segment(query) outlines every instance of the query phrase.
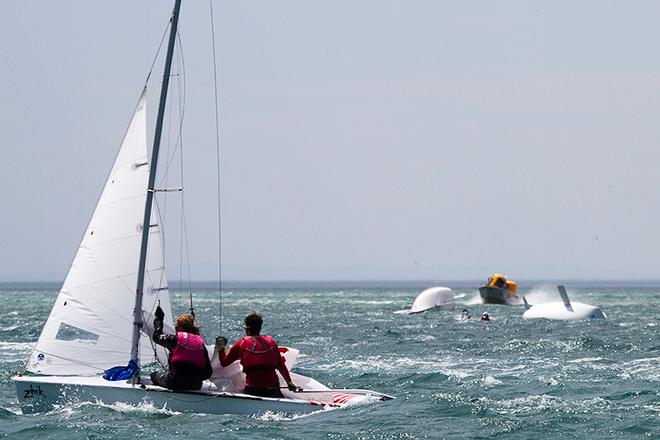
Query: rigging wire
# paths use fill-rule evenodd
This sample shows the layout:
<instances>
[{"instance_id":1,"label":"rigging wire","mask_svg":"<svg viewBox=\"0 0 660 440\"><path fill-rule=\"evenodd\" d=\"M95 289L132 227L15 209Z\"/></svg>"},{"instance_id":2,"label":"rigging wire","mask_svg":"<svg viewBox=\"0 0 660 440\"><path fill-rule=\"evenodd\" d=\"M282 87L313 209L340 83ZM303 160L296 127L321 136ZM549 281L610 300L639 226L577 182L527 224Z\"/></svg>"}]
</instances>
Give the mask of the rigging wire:
<instances>
[{"instance_id":1,"label":"rigging wire","mask_svg":"<svg viewBox=\"0 0 660 440\"><path fill-rule=\"evenodd\" d=\"M211 28L212 53L214 80L214 93L215 115L216 147L217 193L218 225L218 318L219 336L222 332L222 257L221 224L221 192L220 169L220 137L218 93L217 68L215 38L214 16L213 9L213 1L209 0Z\"/></svg>"},{"instance_id":2,"label":"rigging wire","mask_svg":"<svg viewBox=\"0 0 660 440\"><path fill-rule=\"evenodd\" d=\"M179 129L179 138L178 138L180 157L180 178L181 186L184 187L184 161L183 138L183 124L185 111L186 97L186 76L184 52L180 33L177 32L179 55L178 59L180 66L180 79L177 83L178 87L178 98L180 122ZM191 314L195 319L191 280L190 257L190 251L187 224L185 214L185 192L182 192L181 203L182 220L181 225L185 242L185 253L187 273L189 304L189 309Z\"/></svg>"},{"instance_id":3,"label":"rigging wire","mask_svg":"<svg viewBox=\"0 0 660 440\"><path fill-rule=\"evenodd\" d=\"M170 75L176 77L178 105L178 122L176 137L172 143L172 128L173 100L169 100L168 127L168 150L167 154L168 160L163 172L158 186L167 187L171 168L178 149L180 153L180 183L183 188L183 125L185 109L185 64L180 33L178 29L176 34L177 42L177 73ZM157 197L154 193L154 200L159 217L160 223L164 223L165 213L167 209L167 197L163 197L163 214ZM183 259L183 245L180 245L179 271L179 293L183 291L181 287ZM180 227L182 231L186 228L185 219L184 191L181 191L181 205L182 219ZM164 224L161 224L163 254L162 268L165 268L165 247ZM151 347L154 353L154 358L163 365L158 356L158 346L152 342ZM187 261L188 277L190 276L189 248L186 243L185 257ZM189 289L190 311L194 317L194 312L191 289ZM168 21L168 26L161 40L156 57L160 51L170 23ZM163 269L158 285L161 286L165 277L165 272ZM151 74L151 70L147 76L147 82ZM155 58L151 68L155 65Z\"/></svg>"},{"instance_id":4,"label":"rigging wire","mask_svg":"<svg viewBox=\"0 0 660 440\"><path fill-rule=\"evenodd\" d=\"M166 112L166 118L167 118L165 134L167 141L167 146L165 154L166 157L170 157L172 149L176 149L176 144L172 147L172 114L173 100L169 99L167 102L168 109ZM165 266L165 259L167 254L165 246L167 242L166 243L165 227L164 222L167 217L168 207L168 197L164 196L163 201L162 215L159 216L159 221L164 224L160 226L163 247L162 252L162 257L163 261L161 265ZM164 172L161 181L164 181L164 185L160 185L161 187L166 188L168 187L169 173ZM162 282L165 276L165 271L163 271L159 283L159 287L162 287ZM158 193L154 193L154 200L157 205L158 203ZM160 207L158 210L160 214ZM160 295L159 297L158 296L160 302Z\"/></svg>"},{"instance_id":5,"label":"rigging wire","mask_svg":"<svg viewBox=\"0 0 660 440\"><path fill-rule=\"evenodd\" d=\"M159 54L169 30L171 24L171 20L168 20L157 50L155 55L148 72L145 82L145 88L149 81Z\"/></svg>"},{"instance_id":6,"label":"rigging wire","mask_svg":"<svg viewBox=\"0 0 660 440\"><path fill-rule=\"evenodd\" d=\"M175 160L177 151L179 152L179 158L180 181L182 188L185 188L184 182L183 149L183 126L186 104L186 82L185 61L183 51L183 47L180 33L177 29L177 67L180 72L175 75L171 75L177 77L177 89L179 121L178 125L177 136L174 142L174 149L168 153L168 157L167 162L160 180L159 186L167 186L166 182ZM181 217L180 236L179 285L178 289L181 294L184 290L183 285L184 276L183 271L183 260L185 257L186 263L188 286L187 285L190 314L195 315L192 294L189 243L187 227L187 223L185 219L185 191L181 191ZM173 109L170 105L170 113Z\"/></svg>"},{"instance_id":7,"label":"rigging wire","mask_svg":"<svg viewBox=\"0 0 660 440\"><path fill-rule=\"evenodd\" d=\"M177 66L179 70L177 83L178 91L178 102L179 120L177 137L174 143L175 147L168 157L161 179L160 184L162 186L172 167L178 150L180 157L179 162L181 187L185 189L184 180L183 151L183 122L185 118L186 98L186 81L185 62L180 32L177 29ZM183 293L183 259L185 254L186 266L187 270L189 309L191 314L195 316L192 294L189 245L188 241L187 226L185 219L185 191L182 190L181 202L180 253L181 258L179 261L179 292Z\"/></svg>"},{"instance_id":8,"label":"rigging wire","mask_svg":"<svg viewBox=\"0 0 660 440\"><path fill-rule=\"evenodd\" d=\"M179 220L180 224L179 231L179 257L178 261L179 265L178 286L178 291L177 302L183 302L183 291L182 287L183 279L183 246L184 224L183 220L184 212L184 192L182 192L180 202L180 215ZM182 116L182 107L181 103L182 99L181 94L181 82L180 77L177 83L177 91L178 89L177 99L181 125L183 123ZM177 71L181 73L181 43L180 38L178 38L177 65ZM183 188L183 151L180 150L180 154L181 158L180 163L180 183ZM182 125L179 129L176 146L178 145L178 136L182 135ZM169 162L173 159L176 149L173 151L172 158L168 162L167 166L169 167Z\"/></svg>"},{"instance_id":9,"label":"rigging wire","mask_svg":"<svg viewBox=\"0 0 660 440\"><path fill-rule=\"evenodd\" d=\"M179 121L178 134L174 145L180 145L180 151L182 155L183 142L182 138L183 134L183 125L186 103L186 82L185 61L183 57L183 48L179 30L177 30L177 38L178 42L177 46L178 52L178 62L181 66L176 66L181 69L179 74L177 75L179 79L178 83L179 91L178 95L179 103ZM168 158L166 166L164 168L163 177L167 175L171 166L172 166L176 155L176 148ZM162 177L159 185L163 185L163 179Z\"/></svg>"}]
</instances>

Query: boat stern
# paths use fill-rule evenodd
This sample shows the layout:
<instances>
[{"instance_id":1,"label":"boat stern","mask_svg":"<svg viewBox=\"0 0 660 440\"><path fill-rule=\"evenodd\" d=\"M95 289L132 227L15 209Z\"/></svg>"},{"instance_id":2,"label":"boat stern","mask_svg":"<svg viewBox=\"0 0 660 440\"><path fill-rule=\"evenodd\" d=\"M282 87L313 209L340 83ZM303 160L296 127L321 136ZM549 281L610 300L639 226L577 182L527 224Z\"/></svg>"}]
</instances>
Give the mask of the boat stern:
<instances>
[{"instance_id":1,"label":"boat stern","mask_svg":"<svg viewBox=\"0 0 660 440\"><path fill-rule=\"evenodd\" d=\"M495 304L516 305L522 302L520 298L515 294L504 289L492 287L483 286L479 288L479 292L483 303L486 304Z\"/></svg>"}]
</instances>

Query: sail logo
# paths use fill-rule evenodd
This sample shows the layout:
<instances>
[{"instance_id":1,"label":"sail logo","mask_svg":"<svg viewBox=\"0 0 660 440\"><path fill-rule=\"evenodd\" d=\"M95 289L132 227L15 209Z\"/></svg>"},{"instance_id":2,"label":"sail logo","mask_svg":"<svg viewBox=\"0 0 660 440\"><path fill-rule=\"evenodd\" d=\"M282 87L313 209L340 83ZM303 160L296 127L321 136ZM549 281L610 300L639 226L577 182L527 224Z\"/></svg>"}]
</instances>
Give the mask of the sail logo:
<instances>
[{"instance_id":1,"label":"sail logo","mask_svg":"<svg viewBox=\"0 0 660 440\"><path fill-rule=\"evenodd\" d=\"M45 398L45 396L42 389L41 389L40 385L35 386L34 388L31 384L29 388L24 390L25 393L24 396L25 399L29 399L33 398L37 396L40 396Z\"/></svg>"}]
</instances>

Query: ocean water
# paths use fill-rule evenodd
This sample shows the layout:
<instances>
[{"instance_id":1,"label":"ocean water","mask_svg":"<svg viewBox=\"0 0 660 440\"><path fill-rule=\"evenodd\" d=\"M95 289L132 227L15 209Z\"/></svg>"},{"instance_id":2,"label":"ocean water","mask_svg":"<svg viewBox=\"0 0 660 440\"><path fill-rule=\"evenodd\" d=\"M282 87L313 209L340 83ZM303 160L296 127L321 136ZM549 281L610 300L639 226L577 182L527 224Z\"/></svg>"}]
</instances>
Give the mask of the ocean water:
<instances>
[{"instance_id":1,"label":"ocean water","mask_svg":"<svg viewBox=\"0 0 660 440\"><path fill-rule=\"evenodd\" d=\"M232 341L242 335L241 319L252 310L264 315L264 332L304 353L293 370L313 377L331 387L368 388L396 396L396 401L362 404L300 416L269 414L254 417L181 414L147 406L131 407L110 402L76 404L41 414L23 415L18 406L11 377L21 370L56 297L57 285L0 285L3 316L0 330L0 436L15 439L208 438L239 439L377 439L472 438L536 439L660 438L660 285L623 284L567 286L572 300L601 306L610 319L603 321L558 322L543 320L522 320L522 308L479 304L476 283L450 284L458 298L456 310L433 312L410 316L393 313L409 307L417 294L429 284L315 284L231 285L223 291L221 312L217 293L202 286L193 287L197 312L206 335L215 336L220 332ZM552 286L520 286L533 302L559 299ZM185 312L185 295L173 295L174 312ZM463 306L469 309L474 317L465 323L457 319ZM487 309L494 321L482 324L477 317Z\"/></svg>"}]
</instances>

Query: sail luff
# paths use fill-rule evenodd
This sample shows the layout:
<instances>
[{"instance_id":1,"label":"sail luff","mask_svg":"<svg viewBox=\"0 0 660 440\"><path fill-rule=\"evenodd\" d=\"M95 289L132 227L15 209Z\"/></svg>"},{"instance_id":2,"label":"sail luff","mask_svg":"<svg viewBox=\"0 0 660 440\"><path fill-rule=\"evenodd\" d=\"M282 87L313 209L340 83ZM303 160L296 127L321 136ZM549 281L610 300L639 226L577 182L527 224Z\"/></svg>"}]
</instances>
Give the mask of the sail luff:
<instances>
[{"instance_id":1,"label":"sail luff","mask_svg":"<svg viewBox=\"0 0 660 440\"><path fill-rule=\"evenodd\" d=\"M135 300L133 333L132 334L131 359L139 365L139 340L143 325L142 308L145 272L146 268L148 244L153 200L158 157L168 89L174 48L176 37L181 0L176 0L171 19L170 33L164 71L153 145L151 159L148 185L144 211L144 220L142 224L142 235Z\"/></svg>"}]
</instances>

